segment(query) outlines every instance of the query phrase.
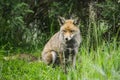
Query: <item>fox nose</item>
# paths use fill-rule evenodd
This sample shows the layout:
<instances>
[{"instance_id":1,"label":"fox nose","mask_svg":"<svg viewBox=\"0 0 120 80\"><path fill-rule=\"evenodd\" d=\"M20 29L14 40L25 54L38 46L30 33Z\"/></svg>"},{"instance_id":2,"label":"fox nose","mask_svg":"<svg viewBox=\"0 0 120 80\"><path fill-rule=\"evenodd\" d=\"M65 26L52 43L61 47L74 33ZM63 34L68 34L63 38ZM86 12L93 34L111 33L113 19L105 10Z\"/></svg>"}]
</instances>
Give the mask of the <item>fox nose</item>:
<instances>
[{"instance_id":1,"label":"fox nose","mask_svg":"<svg viewBox=\"0 0 120 80\"><path fill-rule=\"evenodd\" d=\"M68 38L65 38L66 41L68 41Z\"/></svg>"}]
</instances>

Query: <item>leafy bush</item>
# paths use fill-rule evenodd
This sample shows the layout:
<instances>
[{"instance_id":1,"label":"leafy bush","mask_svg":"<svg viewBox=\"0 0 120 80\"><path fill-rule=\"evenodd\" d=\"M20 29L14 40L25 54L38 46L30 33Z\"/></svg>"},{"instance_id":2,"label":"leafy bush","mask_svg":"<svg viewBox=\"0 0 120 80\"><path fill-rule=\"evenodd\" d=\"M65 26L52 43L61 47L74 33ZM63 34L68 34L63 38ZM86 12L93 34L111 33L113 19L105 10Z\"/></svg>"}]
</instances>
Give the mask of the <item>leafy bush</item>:
<instances>
[{"instance_id":1,"label":"leafy bush","mask_svg":"<svg viewBox=\"0 0 120 80\"><path fill-rule=\"evenodd\" d=\"M0 3L0 11L1 9L0 18L0 34L1 32L0 37L1 35L0 42L1 43L0 46L6 45L3 47L6 49L10 49L12 47L17 47L24 43L25 42L23 36L24 35L27 33L25 32L30 33L29 29L27 28L25 24L24 17L29 13L33 13L33 11L29 9L29 8L28 4L18 1L14 0L15 1L11 1L1 0Z\"/></svg>"}]
</instances>

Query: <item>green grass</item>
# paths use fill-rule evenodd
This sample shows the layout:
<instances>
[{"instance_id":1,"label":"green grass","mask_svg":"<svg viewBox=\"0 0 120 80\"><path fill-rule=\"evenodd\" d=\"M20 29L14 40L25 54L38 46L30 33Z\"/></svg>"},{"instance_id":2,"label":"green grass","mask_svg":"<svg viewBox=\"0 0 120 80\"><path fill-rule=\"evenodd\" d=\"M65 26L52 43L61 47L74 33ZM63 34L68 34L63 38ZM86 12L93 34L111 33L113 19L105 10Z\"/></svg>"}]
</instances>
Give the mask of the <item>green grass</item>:
<instances>
[{"instance_id":1,"label":"green grass","mask_svg":"<svg viewBox=\"0 0 120 80\"><path fill-rule=\"evenodd\" d=\"M21 60L16 59L14 60L10 60L6 61L2 59L4 56L2 53L0 56L0 80L120 80L120 48L119 44L117 47L116 42L110 43L109 44L104 42L99 47L98 46L96 51L95 51L91 49L89 53L88 53L87 49L83 44L81 47L79 52L77 56L77 61L76 65L77 69L75 70L69 69L69 70L68 74L64 74L61 69L60 67L53 68L49 66L46 66L44 63L40 62L31 62L31 63Z\"/></svg>"}]
</instances>

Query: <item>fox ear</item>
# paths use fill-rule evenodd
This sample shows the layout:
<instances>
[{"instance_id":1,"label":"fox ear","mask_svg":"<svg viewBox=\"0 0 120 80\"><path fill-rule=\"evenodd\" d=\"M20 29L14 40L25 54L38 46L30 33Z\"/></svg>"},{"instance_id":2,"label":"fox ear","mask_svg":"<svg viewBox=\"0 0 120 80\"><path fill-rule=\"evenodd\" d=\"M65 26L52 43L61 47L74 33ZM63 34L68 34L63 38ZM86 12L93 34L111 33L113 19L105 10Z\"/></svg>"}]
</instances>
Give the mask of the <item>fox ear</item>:
<instances>
[{"instance_id":1,"label":"fox ear","mask_svg":"<svg viewBox=\"0 0 120 80\"><path fill-rule=\"evenodd\" d=\"M80 21L78 17L74 14L72 14L70 18L70 19L74 20L73 23L75 25L79 25Z\"/></svg>"},{"instance_id":2,"label":"fox ear","mask_svg":"<svg viewBox=\"0 0 120 80\"><path fill-rule=\"evenodd\" d=\"M79 25L80 22L78 18L75 18L73 24L78 25Z\"/></svg>"},{"instance_id":3,"label":"fox ear","mask_svg":"<svg viewBox=\"0 0 120 80\"><path fill-rule=\"evenodd\" d=\"M58 16L58 21L61 27L65 22L65 18L60 16Z\"/></svg>"}]
</instances>

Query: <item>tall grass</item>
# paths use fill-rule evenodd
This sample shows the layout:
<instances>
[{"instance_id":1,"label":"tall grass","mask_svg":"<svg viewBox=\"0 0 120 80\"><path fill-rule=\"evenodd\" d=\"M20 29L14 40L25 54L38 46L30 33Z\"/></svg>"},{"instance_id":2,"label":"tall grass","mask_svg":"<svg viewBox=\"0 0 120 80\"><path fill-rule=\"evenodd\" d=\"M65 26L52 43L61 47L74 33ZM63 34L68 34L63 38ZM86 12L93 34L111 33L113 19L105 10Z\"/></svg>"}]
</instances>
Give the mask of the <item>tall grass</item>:
<instances>
[{"instance_id":1,"label":"tall grass","mask_svg":"<svg viewBox=\"0 0 120 80\"><path fill-rule=\"evenodd\" d=\"M1 80L36 80L36 79L39 80L119 80L120 78L120 62L119 64L120 58L120 49L119 51L120 46L118 47L116 47L116 43L114 42L110 44L103 42L103 44L102 45L98 47L96 51L92 50L91 50L89 54L88 53L86 50L86 47L83 45L80 50L77 57L77 69L75 70L69 69L69 70L68 74L64 74L61 69L60 67L55 68L49 67L51 66L46 66L44 63L40 62L35 62L29 63L24 61L18 60L14 60L6 61L2 60L0 64L0 71L1 77L0 75Z\"/></svg>"}]
</instances>

